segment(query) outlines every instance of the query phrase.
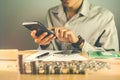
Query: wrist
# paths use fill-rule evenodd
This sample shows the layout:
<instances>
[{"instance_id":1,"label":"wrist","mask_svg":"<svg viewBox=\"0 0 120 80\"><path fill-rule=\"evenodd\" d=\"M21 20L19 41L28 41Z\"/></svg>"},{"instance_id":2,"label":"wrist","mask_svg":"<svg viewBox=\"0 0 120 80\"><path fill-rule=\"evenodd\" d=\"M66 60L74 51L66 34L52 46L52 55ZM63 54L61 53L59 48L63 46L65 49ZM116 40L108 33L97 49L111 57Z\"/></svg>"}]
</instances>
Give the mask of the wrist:
<instances>
[{"instance_id":1,"label":"wrist","mask_svg":"<svg viewBox=\"0 0 120 80\"><path fill-rule=\"evenodd\" d=\"M72 46L76 48L82 48L84 44L84 40L79 34L78 39L76 42L77 43L72 43Z\"/></svg>"},{"instance_id":2,"label":"wrist","mask_svg":"<svg viewBox=\"0 0 120 80\"><path fill-rule=\"evenodd\" d=\"M50 44L46 44L48 45L41 45L39 46L43 49L46 49Z\"/></svg>"}]
</instances>

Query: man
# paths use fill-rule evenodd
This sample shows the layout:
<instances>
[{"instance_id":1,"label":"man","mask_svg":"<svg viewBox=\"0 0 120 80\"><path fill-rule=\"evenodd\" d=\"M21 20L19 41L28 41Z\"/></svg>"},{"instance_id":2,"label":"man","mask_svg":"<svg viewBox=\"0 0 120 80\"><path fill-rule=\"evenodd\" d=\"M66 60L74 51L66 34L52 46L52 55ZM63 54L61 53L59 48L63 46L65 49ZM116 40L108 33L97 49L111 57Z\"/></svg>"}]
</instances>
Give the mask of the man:
<instances>
[{"instance_id":1,"label":"man","mask_svg":"<svg viewBox=\"0 0 120 80\"><path fill-rule=\"evenodd\" d=\"M39 44L42 49L46 49L61 50L83 50L81 51L95 50L95 49L100 47L101 48L108 50L110 49L118 51L119 50L118 39L117 31L115 25L114 21L114 17L112 13L108 10L99 6L95 6L89 3L88 0L61 0L62 4L50 9L48 12L47 20L48 24L50 30L54 30L55 34L55 36L53 35L49 35L48 37L44 37L47 35L47 32L45 32L38 37L35 36L36 32L35 30L31 32L31 36L32 36L35 42L35 43Z\"/></svg>"}]
</instances>

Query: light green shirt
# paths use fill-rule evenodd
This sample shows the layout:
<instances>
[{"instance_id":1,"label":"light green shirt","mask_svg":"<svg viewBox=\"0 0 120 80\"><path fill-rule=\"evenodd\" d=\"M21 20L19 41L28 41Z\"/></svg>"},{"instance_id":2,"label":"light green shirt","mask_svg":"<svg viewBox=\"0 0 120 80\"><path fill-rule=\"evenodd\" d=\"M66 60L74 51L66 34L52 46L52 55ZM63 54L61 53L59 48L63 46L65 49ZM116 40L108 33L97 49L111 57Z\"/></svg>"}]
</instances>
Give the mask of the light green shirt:
<instances>
[{"instance_id":1,"label":"light green shirt","mask_svg":"<svg viewBox=\"0 0 120 80\"><path fill-rule=\"evenodd\" d=\"M84 45L83 46L82 51L95 50L97 46L98 47L101 47L105 49L115 49L117 52L119 49L118 37L113 14L108 10L99 6L96 6L89 3L88 0L84 0L81 8L75 16L73 16L68 22L62 5L62 4L52 8L48 11L47 22L48 20L48 26L59 27L63 27L63 26L68 28L72 30L76 35L80 35L85 41ZM70 44L72 43L63 43L59 41L57 39L53 41L46 49L57 49L59 50L64 49L68 49L72 50L75 48Z\"/></svg>"}]
</instances>

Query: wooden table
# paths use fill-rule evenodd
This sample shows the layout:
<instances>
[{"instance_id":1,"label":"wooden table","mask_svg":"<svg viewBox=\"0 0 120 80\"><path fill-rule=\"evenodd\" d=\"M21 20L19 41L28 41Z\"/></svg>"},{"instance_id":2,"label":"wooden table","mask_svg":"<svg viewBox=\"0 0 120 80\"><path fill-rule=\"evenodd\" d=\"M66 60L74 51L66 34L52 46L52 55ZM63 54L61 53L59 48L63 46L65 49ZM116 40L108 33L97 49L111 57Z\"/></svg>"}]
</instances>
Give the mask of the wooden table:
<instances>
[{"instance_id":1,"label":"wooden table","mask_svg":"<svg viewBox=\"0 0 120 80\"><path fill-rule=\"evenodd\" d=\"M120 60L118 59L101 59L102 60L110 63L110 65L111 69L107 70L109 69L103 69L96 72L92 71L86 71L88 72L84 75L74 74L51 74L45 75L41 74L43 75L37 74L39 75L25 74L20 74L18 68L18 67L17 65L15 69L14 67L13 70L7 70L3 69L5 70L0 70L0 80L120 80ZM18 51L18 54L26 54L30 53L31 54L37 52L34 50L27 50L23 51ZM96 59L99 60L100 60L100 59ZM16 66L16 61L15 64Z\"/></svg>"}]
</instances>

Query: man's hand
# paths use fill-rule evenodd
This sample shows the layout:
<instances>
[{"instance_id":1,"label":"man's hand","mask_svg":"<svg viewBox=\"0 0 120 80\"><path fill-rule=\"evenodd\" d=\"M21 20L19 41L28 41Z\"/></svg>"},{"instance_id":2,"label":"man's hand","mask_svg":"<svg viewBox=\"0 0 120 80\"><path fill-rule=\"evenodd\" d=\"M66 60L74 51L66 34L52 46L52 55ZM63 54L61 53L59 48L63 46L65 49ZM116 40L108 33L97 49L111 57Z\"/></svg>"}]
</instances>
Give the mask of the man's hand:
<instances>
[{"instance_id":1,"label":"man's hand","mask_svg":"<svg viewBox=\"0 0 120 80\"><path fill-rule=\"evenodd\" d=\"M43 45L44 46L50 44L51 41L55 39L55 36L52 34L46 37L46 35L49 33L45 32L41 34L41 35L37 37L35 34L36 34L36 30L32 30L34 31L31 31L31 35L34 40L34 42L38 44L39 45Z\"/></svg>"},{"instance_id":2,"label":"man's hand","mask_svg":"<svg viewBox=\"0 0 120 80\"><path fill-rule=\"evenodd\" d=\"M54 27L55 34L58 40L63 42L70 43L76 43L78 41L78 37L75 35L73 31L64 27Z\"/></svg>"}]
</instances>

